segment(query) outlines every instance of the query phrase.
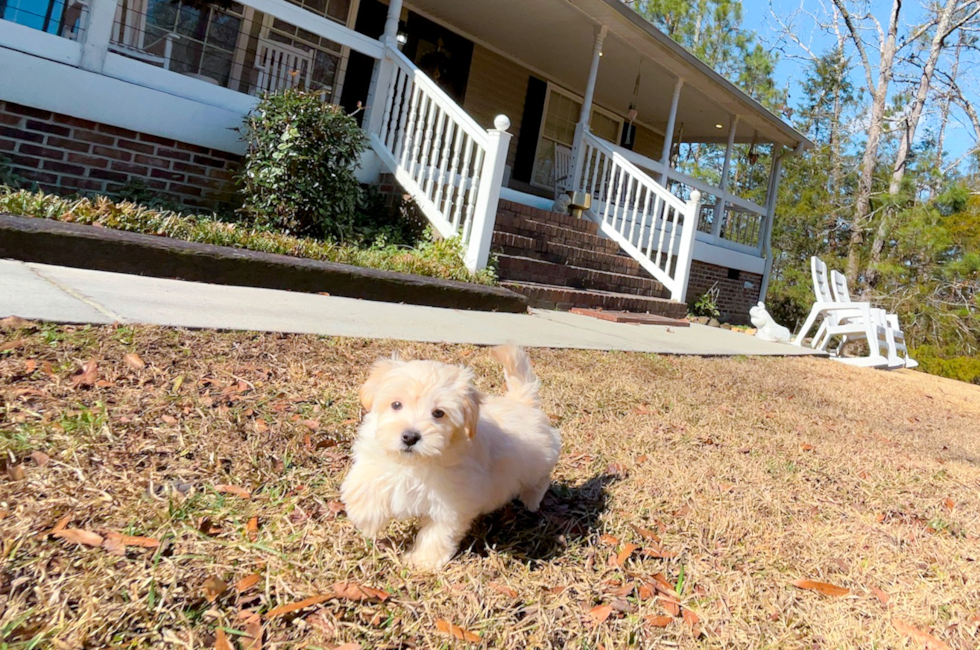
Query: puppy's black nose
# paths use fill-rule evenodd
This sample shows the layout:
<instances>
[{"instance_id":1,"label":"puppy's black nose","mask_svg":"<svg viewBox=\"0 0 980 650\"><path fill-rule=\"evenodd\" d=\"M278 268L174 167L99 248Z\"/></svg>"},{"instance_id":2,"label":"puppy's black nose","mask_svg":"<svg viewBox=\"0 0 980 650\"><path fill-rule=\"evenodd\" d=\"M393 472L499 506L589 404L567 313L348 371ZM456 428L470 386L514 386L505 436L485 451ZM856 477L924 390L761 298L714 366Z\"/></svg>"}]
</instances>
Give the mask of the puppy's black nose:
<instances>
[{"instance_id":1,"label":"puppy's black nose","mask_svg":"<svg viewBox=\"0 0 980 650\"><path fill-rule=\"evenodd\" d=\"M402 441L405 446L410 447L414 446L421 438L421 434L417 431L413 430L407 430L402 433L401 437Z\"/></svg>"}]
</instances>

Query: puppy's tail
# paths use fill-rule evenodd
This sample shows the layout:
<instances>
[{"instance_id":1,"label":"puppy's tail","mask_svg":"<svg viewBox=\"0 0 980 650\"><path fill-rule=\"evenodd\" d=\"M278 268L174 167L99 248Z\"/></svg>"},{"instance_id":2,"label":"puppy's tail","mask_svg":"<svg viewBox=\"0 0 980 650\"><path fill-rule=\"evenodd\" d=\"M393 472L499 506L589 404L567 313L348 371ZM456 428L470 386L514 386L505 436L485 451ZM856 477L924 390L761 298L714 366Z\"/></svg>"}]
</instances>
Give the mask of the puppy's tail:
<instances>
[{"instance_id":1,"label":"puppy's tail","mask_svg":"<svg viewBox=\"0 0 980 650\"><path fill-rule=\"evenodd\" d=\"M522 349L509 345L501 345L491 349L491 356L504 367L507 389L505 396L533 407L539 407L539 397L538 393L540 382L533 373L528 355Z\"/></svg>"}]
</instances>

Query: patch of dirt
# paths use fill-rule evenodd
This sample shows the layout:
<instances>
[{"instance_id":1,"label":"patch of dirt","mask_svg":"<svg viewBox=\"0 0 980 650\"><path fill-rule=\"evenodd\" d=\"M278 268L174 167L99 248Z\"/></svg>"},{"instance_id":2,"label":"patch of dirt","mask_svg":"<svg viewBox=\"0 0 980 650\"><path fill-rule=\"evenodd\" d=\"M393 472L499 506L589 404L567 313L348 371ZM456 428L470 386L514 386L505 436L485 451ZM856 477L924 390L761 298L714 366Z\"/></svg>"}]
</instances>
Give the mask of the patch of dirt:
<instances>
[{"instance_id":1,"label":"patch of dirt","mask_svg":"<svg viewBox=\"0 0 980 650\"><path fill-rule=\"evenodd\" d=\"M881 373L814 359L710 359L580 351L532 350L546 410L564 435L564 450L540 515L530 515L516 503L478 521L457 558L441 574L411 573L397 562L413 531L409 524L392 526L378 542L366 541L345 518L338 494L360 413L356 391L373 359L393 352L472 365L482 389L497 391L502 372L481 348L299 336L119 327L91 328L20 324L4 338L19 344L0 353L0 634L8 647L233 648L425 648L469 644L500 648L630 647L729 648L863 648L938 643L963 650L980 646L980 435L980 389L915 373Z\"/></svg>"}]
</instances>

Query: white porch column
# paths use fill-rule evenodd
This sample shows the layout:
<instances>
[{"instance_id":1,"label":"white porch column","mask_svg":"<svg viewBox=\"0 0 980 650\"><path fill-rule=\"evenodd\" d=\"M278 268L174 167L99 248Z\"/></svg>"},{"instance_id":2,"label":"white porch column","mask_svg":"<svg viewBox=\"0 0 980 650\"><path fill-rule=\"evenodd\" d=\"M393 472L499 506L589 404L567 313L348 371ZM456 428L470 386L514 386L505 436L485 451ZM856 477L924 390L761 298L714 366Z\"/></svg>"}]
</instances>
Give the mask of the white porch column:
<instances>
[{"instance_id":1,"label":"white porch column","mask_svg":"<svg viewBox=\"0 0 980 650\"><path fill-rule=\"evenodd\" d=\"M729 171L739 118L736 113L731 119L725 156L721 178L719 186L720 194L717 198L714 210L714 221L712 229L712 235L716 238L720 237L722 224L725 217L725 209Z\"/></svg>"},{"instance_id":2,"label":"white porch column","mask_svg":"<svg viewBox=\"0 0 980 650\"><path fill-rule=\"evenodd\" d=\"M662 151L661 161L664 171L660 175L659 183L665 187L667 186L667 176L665 171L669 169L670 161L670 155L672 148L678 107L681 90L684 83L684 79L679 77L676 81L674 86L669 115L666 130L664 144Z\"/></svg>"},{"instance_id":3,"label":"white porch column","mask_svg":"<svg viewBox=\"0 0 980 650\"><path fill-rule=\"evenodd\" d=\"M576 126L571 156L572 182L572 188L577 190L584 161L581 156L581 140L589 128L599 64L602 53L602 47L609 28L604 25L598 25L595 30L594 46L591 64L579 120Z\"/></svg>"},{"instance_id":4,"label":"white porch column","mask_svg":"<svg viewBox=\"0 0 980 650\"><path fill-rule=\"evenodd\" d=\"M83 26L84 31L81 38L82 53L80 63L81 68L92 72L101 73L103 69L106 56L109 48L117 4L117 0L92 0L88 10L88 17L86 22Z\"/></svg>"},{"instance_id":5,"label":"white porch column","mask_svg":"<svg viewBox=\"0 0 980 650\"><path fill-rule=\"evenodd\" d=\"M380 132L387 92L394 70L394 63L386 56L375 62L364 116L363 127L370 134L376 134ZM389 0L388 8L384 30L381 41L386 47L397 48L397 35L402 7L402 0Z\"/></svg>"}]
</instances>

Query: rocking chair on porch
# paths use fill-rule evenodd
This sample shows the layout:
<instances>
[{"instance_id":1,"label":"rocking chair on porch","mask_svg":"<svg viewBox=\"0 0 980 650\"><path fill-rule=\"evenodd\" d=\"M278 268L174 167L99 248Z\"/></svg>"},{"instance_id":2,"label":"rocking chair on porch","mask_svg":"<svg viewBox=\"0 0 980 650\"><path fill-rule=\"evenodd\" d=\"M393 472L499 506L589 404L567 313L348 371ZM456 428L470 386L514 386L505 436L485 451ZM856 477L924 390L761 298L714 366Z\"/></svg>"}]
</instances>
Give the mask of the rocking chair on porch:
<instances>
[{"instance_id":1,"label":"rocking chair on porch","mask_svg":"<svg viewBox=\"0 0 980 650\"><path fill-rule=\"evenodd\" d=\"M557 198L571 189L571 178L572 174L571 165L571 149L564 145L555 142L554 149L553 171L552 169L555 198Z\"/></svg>"}]
</instances>

